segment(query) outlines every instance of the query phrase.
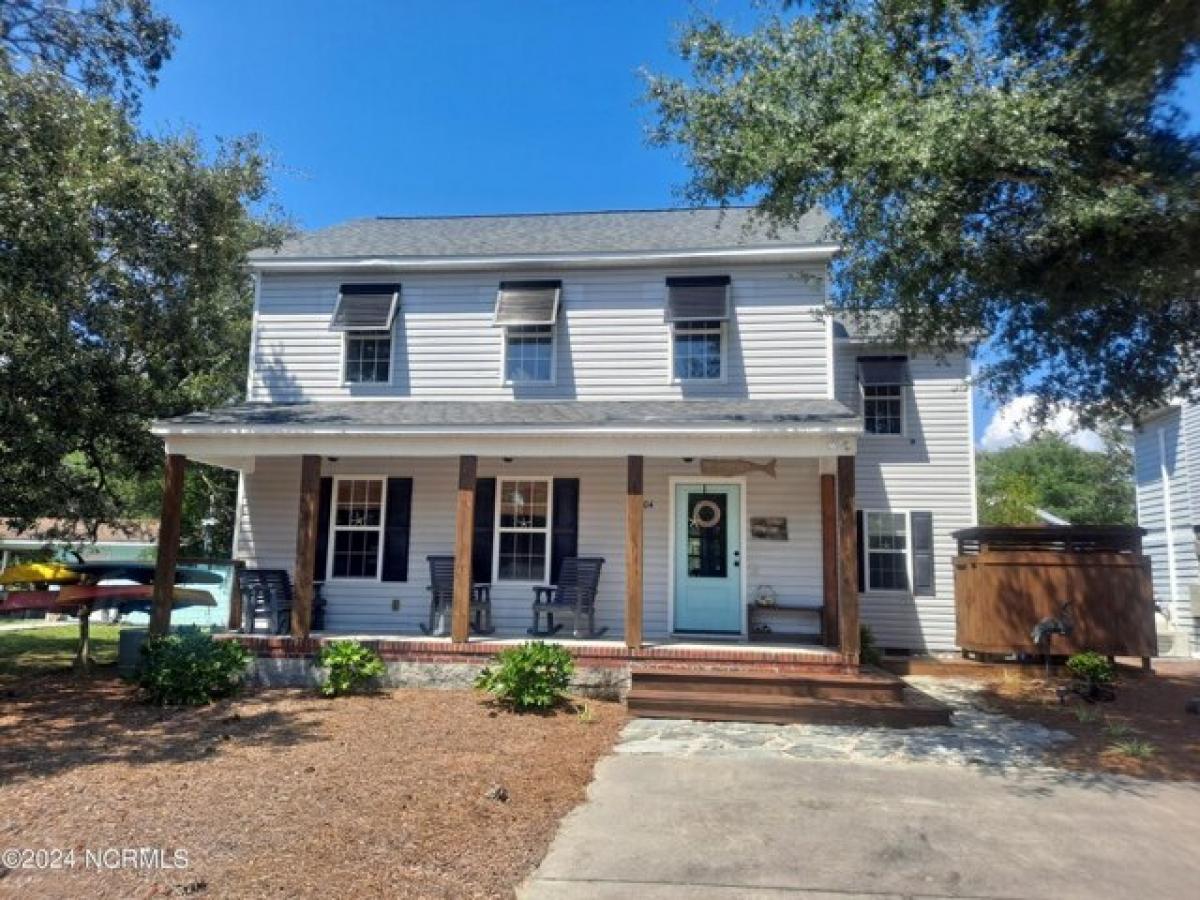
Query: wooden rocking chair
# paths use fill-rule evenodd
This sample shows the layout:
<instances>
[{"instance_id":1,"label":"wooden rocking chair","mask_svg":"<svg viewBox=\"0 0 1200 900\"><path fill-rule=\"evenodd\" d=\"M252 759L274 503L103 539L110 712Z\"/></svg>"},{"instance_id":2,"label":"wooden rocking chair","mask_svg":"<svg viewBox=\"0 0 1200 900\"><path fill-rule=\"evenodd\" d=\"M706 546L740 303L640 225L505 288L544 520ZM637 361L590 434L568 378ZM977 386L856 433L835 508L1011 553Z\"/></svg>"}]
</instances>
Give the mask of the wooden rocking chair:
<instances>
[{"instance_id":1,"label":"wooden rocking chair","mask_svg":"<svg viewBox=\"0 0 1200 900\"><path fill-rule=\"evenodd\" d=\"M429 623L421 623L420 628L425 635L444 636L449 633L449 623L452 613L455 558L451 555L431 555L427 557L430 568L430 584L427 589L430 593ZM494 633L490 597L490 584L478 583L472 585L472 597L470 608L472 630L478 634L490 634Z\"/></svg>"}]
</instances>

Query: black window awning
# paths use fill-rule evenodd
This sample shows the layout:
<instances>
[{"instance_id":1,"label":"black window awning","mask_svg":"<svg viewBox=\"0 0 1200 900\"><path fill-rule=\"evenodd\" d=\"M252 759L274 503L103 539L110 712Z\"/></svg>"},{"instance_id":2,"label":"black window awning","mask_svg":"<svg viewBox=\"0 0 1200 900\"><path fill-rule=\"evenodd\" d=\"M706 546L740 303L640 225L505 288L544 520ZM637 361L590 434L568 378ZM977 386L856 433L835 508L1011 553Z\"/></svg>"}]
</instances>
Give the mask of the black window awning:
<instances>
[{"instance_id":1,"label":"black window awning","mask_svg":"<svg viewBox=\"0 0 1200 900\"><path fill-rule=\"evenodd\" d=\"M561 295L562 282L557 280L536 281L506 281L500 283L493 322L502 326L551 325L555 323Z\"/></svg>"},{"instance_id":2,"label":"black window awning","mask_svg":"<svg viewBox=\"0 0 1200 900\"><path fill-rule=\"evenodd\" d=\"M858 375L860 384L864 386L902 385L911 385L911 377L909 371L907 357L899 356L889 356L885 357L859 357L858 362Z\"/></svg>"},{"instance_id":3,"label":"black window awning","mask_svg":"<svg viewBox=\"0 0 1200 900\"><path fill-rule=\"evenodd\" d=\"M731 280L729 276L693 276L667 278L668 298L668 319L673 322L716 320L728 320L730 313L729 291Z\"/></svg>"},{"instance_id":4,"label":"black window awning","mask_svg":"<svg viewBox=\"0 0 1200 900\"><path fill-rule=\"evenodd\" d=\"M330 326L331 330L340 331L375 330L390 330L398 307L401 288L400 283L342 284Z\"/></svg>"}]
</instances>

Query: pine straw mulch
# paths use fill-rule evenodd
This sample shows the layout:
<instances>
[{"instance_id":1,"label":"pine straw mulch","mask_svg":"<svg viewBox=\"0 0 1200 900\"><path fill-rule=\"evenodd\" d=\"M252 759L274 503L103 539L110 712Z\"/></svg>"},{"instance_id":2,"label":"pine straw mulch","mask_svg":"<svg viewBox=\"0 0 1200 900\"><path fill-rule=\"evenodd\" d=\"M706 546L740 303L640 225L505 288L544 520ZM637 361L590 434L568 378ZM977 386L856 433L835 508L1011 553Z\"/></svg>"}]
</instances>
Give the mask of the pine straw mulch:
<instances>
[{"instance_id":1,"label":"pine straw mulch","mask_svg":"<svg viewBox=\"0 0 1200 900\"><path fill-rule=\"evenodd\" d=\"M1116 774L1166 781L1200 781L1200 716L1185 712L1187 699L1200 696L1200 664L1156 662L1156 675L1146 676L1126 671L1120 673L1114 702L1088 704L1073 696L1060 705L1055 688L1067 682L1063 679L1046 680L1034 677L1007 677L987 682L987 699L992 706L1013 717L1031 720L1071 733L1077 740L1054 748L1052 764L1075 771ZM1144 757L1130 755L1130 744L1147 745L1150 753Z\"/></svg>"},{"instance_id":2,"label":"pine straw mulch","mask_svg":"<svg viewBox=\"0 0 1200 900\"><path fill-rule=\"evenodd\" d=\"M0 848L84 848L133 847L185 849L190 860L187 869L143 871L33 871L0 869L0 893L25 897L274 896L507 897L543 856L560 819L583 798L595 764L610 748L626 715L619 704L588 701L585 715L570 707L549 715L516 715L495 709L468 691L399 689L374 696L326 700L301 691L266 691L204 708L160 710L133 701L126 685L105 673L84 680L60 674L0 685ZM487 796L499 785L507 800Z\"/></svg>"}]
</instances>

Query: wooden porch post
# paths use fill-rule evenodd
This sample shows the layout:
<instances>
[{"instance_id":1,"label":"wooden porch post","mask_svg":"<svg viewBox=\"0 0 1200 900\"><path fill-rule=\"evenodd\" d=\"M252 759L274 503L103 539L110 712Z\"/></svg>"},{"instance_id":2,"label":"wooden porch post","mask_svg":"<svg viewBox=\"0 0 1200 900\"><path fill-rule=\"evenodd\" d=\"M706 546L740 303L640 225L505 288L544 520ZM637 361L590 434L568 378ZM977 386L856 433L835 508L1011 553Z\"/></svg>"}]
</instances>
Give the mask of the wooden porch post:
<instances>
[{"instance_id":1,"label":"wooden porch post","mask_svg":"<svg viewBox=\"0 0 1200 900\"><path fill-rule=\"evenodd\" d=\"M473 455L464 455L459 457L459 473L457 497L455 559L452 607L451 638L453 643L464 643L468 641L470 628L470 606L473 590L472 570L473 566L474 511L477 474L477 457Z\"/></svg>"},{"instance_id":2,"label":"wooden porch post","mask_svg":"<svg viewBox=\"0 0 1200 900\"><path fill-rule=\"evenodd\" d=\"M164 482L153 590L153 597L149 628L149 636L163 636L169 631L173 599L176 566L181 532L182 499L187 461L185 456L180 454L168 454L165 461Z\"/></svg>"},{"instance_id":3,"label":"wooden porch post","mask_svg":"<svg viewBox=\"0 0 1200 900\"><path fill-rule=\"evenodd\" d=\"M859 601L857 577L858 540L855 501L855 456L839 456L837 462L838 559L838 582L839 586L838 619L840 650L849 665L858 665L860 650L859 615Z\"/></svg>"},{"instance_id":4,"label":"wooden porch post","mask_svg":"<svg viewBox=\"0 0 1200 900\"><path fill-rule=\"evenodd\" d=\"M644 461L642 456L629 455L627 459L627 489L625 558L626 572L625 615L624 631L627 647L636 649L641 647L643 642L643 575Z\"/></svg>"},{"instance_id":5,"label":"wooden porch post","mask_svg":"<svg viewBox=\"0 0 1200 900\"><path fill-rule=\"evenodd\" d=\"M295 564L293 576L293 598L291 632L294 637L307 638L310 634L314 596L314 571L316 556L324 548L318 548L319 506L321 461L320 456L308 454L301 457L301 468L299 510Z\"/></svg>"},{"instance_id":6,"label":"wooden porch post","mask_svg":"<svg viewBox=\"0 0 1200 900\"><path fill-rule=\"evenodd\" d=\"M834 473L820 474L820 490L823 580L822 637L824 645L828 647L839 647L839 603L838 556L839 552L838 531L837 483Z\"/></svg>"}]
</instances>

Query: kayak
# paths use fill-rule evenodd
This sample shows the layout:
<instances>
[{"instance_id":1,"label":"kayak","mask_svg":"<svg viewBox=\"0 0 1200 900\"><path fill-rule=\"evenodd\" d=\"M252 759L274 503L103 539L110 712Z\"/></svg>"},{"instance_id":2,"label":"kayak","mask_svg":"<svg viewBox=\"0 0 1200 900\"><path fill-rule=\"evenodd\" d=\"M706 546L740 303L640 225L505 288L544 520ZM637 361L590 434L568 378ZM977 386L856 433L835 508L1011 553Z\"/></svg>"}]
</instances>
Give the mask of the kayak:
<instances>
[{"instance_id":1,"label":"kayak","mask_svg":"<svg viewBox=\"0 0 1200 900\"><path fill-rule=\"evenodd\" d=\"M0 572L0 585L25 584L75 584L83 578L81 574L64 564L56 562L38 562L11 565Z\"/></svg>"},{"instance_id":2,"label":"kayak","mask_svg":"<svg viewBox=\"0 0 1200 900\"><path fill-rule=\"evenodd\" d=\"M112 608L127 612L138 611L148 611L152 604L153 587L141 585L71 585L55 590L9 592L0 603L0 611L42 610L46 611L69 612L86 603L90 603L93 609ZM206 590L190 588L174 588L172 609L179 609L194 606L214 607L218 604Z\"/></svg>"},{"instance_id":3,"label":"kayak","mask_svg":"<svg viewBox=\"0 0 1200 900\"><path fill-rule=\"evenodd\" d=\"M151 562L142 563L113 561L114 562L71 563L63 564L80 578L93 582L117 580L132 581L142 585L153 585L156 565ZM219 573L195 567L181 566L175 569L175 584L220 584L224 577Z\"/></svg>"}]
</instances>

